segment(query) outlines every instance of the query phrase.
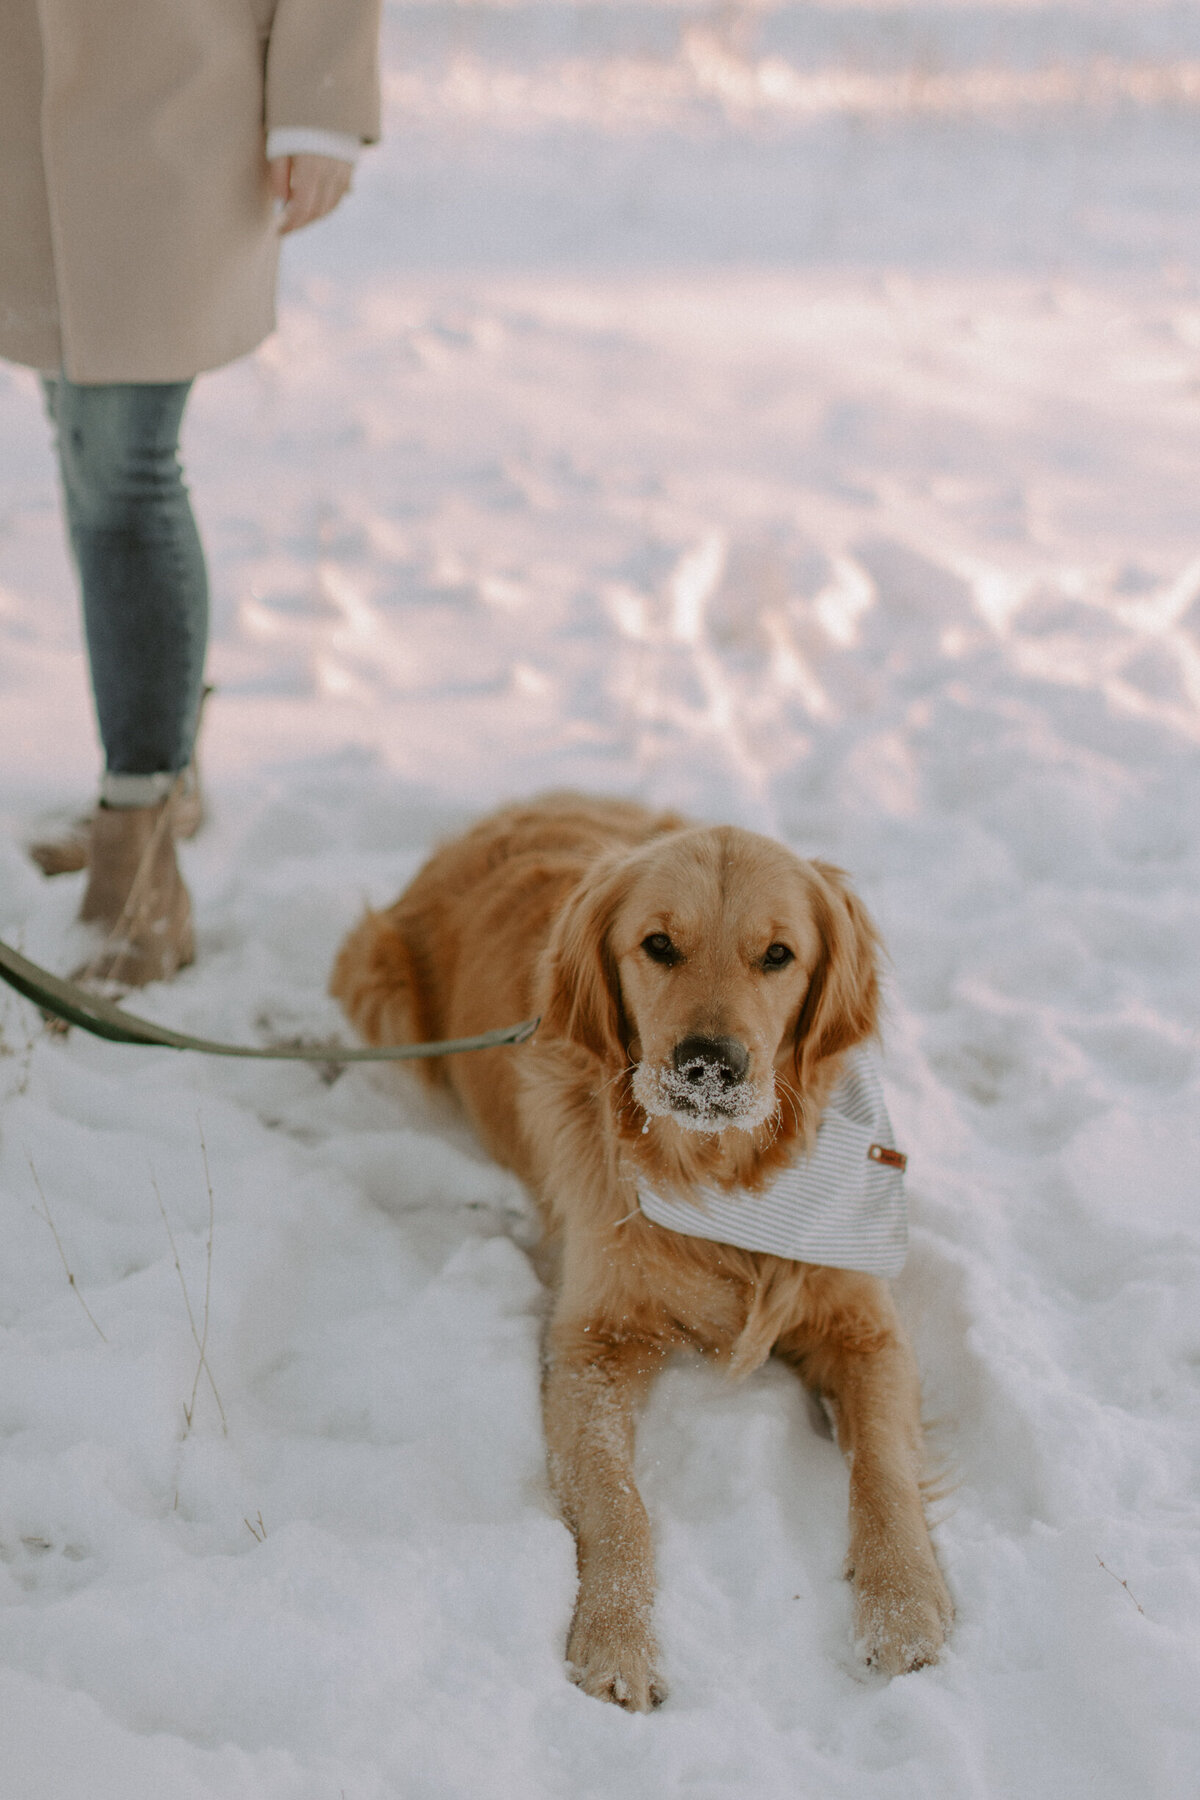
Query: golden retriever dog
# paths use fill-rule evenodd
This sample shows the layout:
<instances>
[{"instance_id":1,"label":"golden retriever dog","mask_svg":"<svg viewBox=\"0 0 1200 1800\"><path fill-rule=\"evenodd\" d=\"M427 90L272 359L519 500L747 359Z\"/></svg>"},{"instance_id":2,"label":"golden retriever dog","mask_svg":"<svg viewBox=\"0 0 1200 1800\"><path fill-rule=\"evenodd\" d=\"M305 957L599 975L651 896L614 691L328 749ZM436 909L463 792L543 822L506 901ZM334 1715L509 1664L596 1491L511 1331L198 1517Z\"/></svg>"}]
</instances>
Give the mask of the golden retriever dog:
<instances>
[{"instance_id":1,"label":"golden retriever dog","mask_svg":"<svg viewBox=\"0 0 1200 1800\"><path fill-rule=\"evenodd\" d=\"M651 1528L633 1477L634 1421L638 1401L672 1350L689 1345L743 1374L774 1352L824 1404L849 1466L849 1554L856 1646L864 1661L893 1676L936 1661L953 1613L924 1519L918 1375L884 1278L744 1248L652 1222L639 1197L740 1193L744 1206L810 1150L847 1056L877 1030L879 945L872 924L840 872L741 828L698 826L624 802L559 794L502 810L437 851L391 908L368 914L340 948L330 989L369 1044L461 1038L540 1013L532 1043L424 1063L427 1079L453 1089L487 1149L528 1184L542 1213L554 1299L545 1347L544 1412L551 1486L577 1542L579 1588L566 1651L570 1675L589 1693L639 1711L662 1701L652 1624L654 1582Z\"/></svg>"}]
</instances>

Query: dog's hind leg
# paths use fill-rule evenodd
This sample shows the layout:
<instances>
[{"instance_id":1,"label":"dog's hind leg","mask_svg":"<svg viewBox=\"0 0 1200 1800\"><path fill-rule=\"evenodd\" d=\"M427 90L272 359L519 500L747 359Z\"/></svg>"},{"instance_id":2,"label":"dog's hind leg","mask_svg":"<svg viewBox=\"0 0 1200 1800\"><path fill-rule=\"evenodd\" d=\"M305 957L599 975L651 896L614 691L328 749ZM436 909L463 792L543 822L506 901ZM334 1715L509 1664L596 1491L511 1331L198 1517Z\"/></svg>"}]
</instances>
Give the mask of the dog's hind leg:
<instances>
[{"instance_id":1,"label":"dog's hind leg","mask_svg":"<svg viewBox=\"0 0 1200 1800\"><path fill-rule=\"evenodd\" d=\"M579 1587L567 1648L568 1673L588 1693L635 1711L651 1710L666 1697L655 1667L656 1650L651 1621L654 1592L653 1554L648 1516L633 1479L634 1405L663 1362L663 1349L650 1339L617 1337L596 1326L551 1327L543 1398L551 1483L563 1513L577 1540Z\"/></svg>"}]
</instances>

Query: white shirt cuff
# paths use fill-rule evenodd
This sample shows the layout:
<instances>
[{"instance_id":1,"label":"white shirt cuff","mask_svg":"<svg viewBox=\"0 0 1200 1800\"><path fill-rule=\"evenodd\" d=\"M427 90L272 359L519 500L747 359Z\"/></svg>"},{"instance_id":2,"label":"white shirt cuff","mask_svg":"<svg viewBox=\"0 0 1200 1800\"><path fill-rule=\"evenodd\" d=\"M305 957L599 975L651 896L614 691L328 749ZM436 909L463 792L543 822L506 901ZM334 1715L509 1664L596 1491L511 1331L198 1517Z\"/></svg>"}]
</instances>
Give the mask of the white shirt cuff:
<instances>
[{"instance_id":1,"label":"white shirt cuff","mask_svg":"<svg viewBox=\"0 0 1200 1800\"><path fill-rule=\"evenodd\" d=\"M180 773L160 772L145 774L135 774L104 772L100 786L100 799L105 806L118 809L150 807L159 804L180 782Z\"/></svg>"},{"instance_id":2,"label":"white shirt cuff","mask_svg":"<svg viewBox=\"0 0 1200 1800\"><path fill-rule=\"evenodd\" d=\"M266 155L268 160L300 154L312 154L334 158L355 165L362 146L361 141L351 135L319 129L282 127L273 129L267 134Z\"/></svg>"}]
</instances>

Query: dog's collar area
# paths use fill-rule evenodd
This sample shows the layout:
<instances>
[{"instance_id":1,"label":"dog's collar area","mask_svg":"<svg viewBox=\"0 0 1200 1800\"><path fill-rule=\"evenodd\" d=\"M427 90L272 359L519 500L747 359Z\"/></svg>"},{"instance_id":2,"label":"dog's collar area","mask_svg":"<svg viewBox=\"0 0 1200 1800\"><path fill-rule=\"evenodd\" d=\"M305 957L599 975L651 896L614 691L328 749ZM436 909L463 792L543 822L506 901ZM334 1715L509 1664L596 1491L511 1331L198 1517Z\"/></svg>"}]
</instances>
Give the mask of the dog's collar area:
<instances>
[{"instance_id":1,"label":"dog's collar area","mask_svg":"<svg viewBox=\"0 0 1200 1800\"><path fill-rule=\"evenodd\" d=\"M763 1190L704 1188L694 1201L659 1193L639 1183L639 1205L642 1215L656 1225L681 1233L795 1260L889 1277L899 1274L907 1251L907 1217L903 1179L907 1159L895 1146L874 1051L860 1045L847 1056L844 1075L825 1106L811 1153L797 1157Z\"/></svg>"}]
</instances>

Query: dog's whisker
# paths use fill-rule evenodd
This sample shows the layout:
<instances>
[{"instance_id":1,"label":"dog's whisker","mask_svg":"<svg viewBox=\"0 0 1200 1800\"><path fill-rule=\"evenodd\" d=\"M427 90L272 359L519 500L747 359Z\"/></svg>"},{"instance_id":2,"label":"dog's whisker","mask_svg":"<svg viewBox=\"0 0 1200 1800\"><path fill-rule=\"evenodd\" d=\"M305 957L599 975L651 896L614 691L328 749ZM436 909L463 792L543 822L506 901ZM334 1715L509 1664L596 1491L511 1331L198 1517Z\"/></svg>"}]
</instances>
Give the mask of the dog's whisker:
<instances>
[{"instance_id":1,"label":"dog's whisker","mask_svg":"<svg viewBox=\"0 0 1200 1800\"><path fill-rule=\"evenodd\" d=\"M596 1090L597 1095L604 1092L621 1080L632 1075L638 1066L633 1062L629 1062L606 1081Z\"/></svg>"},{"instance_id":2,"label":"dog's whisker","mask_svg":"<svg viewBox=\"0 0 1200 1800\"><path fill-rule=\"evenodd\" d=\"M777 1088L781 1090L791 1106L794 1116L797 1129L802 1129L803 1123L803 1107L798 1093L785 1078L777 1074L776 1079Z\"/></svg>"},{"instance_id":3,"label":"dog's whisker","mask_svg":"<svg viewBox=\"0 0 1200 1800\"><path fill-rule=\"evenodd\" d=\"M774 1144L782 1129L783 1121L782 1109L777 1098L775 1107L764 1124L770 1129L764 1148L770 1148Z\"/></svg>"}]
</instances>

